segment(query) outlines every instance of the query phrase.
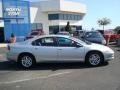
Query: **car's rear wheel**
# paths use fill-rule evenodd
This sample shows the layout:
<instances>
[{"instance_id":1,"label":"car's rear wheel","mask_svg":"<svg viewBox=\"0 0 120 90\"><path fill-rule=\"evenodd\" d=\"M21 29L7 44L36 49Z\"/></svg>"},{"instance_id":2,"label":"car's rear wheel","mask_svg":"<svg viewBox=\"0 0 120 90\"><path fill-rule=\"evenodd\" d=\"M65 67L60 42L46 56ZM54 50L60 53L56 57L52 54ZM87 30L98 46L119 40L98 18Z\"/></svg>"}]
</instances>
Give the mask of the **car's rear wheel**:
<instances>
[{"instance_id":1,"label":"car's rear wheel","mask_svg":"<svg viewBox=\"0 0 120 90\"><path fill-rule=\"evenodd\" d=\"M26 68L30 68L34 66L35 62L35 60L33 56L28 54L23 54L25 55L21 55L19 58L19 62L22 67Z\"/></svg>"},{"instance_id":2,"label":"car's rear wheel","mask_svg":"<svg viewBox=\"0 0 120 90\"><path fill-rule=\"evenodd\" d=\"M103 55L99 52L92 52L88 54L86 58L86 63L91 66L98 66L102 64L104 60Z\"/></svg>"}]
</instances>

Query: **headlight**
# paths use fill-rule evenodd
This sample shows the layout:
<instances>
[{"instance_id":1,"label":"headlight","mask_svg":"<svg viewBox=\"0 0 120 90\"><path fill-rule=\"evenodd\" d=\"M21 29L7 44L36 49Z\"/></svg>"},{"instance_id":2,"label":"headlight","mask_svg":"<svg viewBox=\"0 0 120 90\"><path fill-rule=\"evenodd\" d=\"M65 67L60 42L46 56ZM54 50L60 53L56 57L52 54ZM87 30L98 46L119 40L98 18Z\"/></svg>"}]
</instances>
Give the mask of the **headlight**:
<instances>
[{"instance_id":1,"label":"headlight","mask_svg":"<svg viewBox=\"0 0 120 90\"><path fill-rule=\"evenodd\" d=\"M109 54L114 54L114 51L111 49L110 49L105 52Z\"/></svg>"},{"instance_id":2,"label":"headlight","mask_svg":"<svg viewBox=\"0 0 120 90\"><path fill-rule=\"evenodd\" d=\"M110 58L108 59L113 58L114 58L114 53L107 53L106 55L105 53L105 58L108 58L106 59Z\"/></svg>"},{"instance_id":3,"label":"headlight","mask_svg":"<svg viewBox=\"0 0 120 90\"><path fill-rule=\"evenodd\" d=\"M102 40L102 44L106 45L104 44L106 44L106 40Z\"/></svg>"},{"instance_id":4,"label":"headlight","mask_svg":"<svg viewBox=\"0 0 120 90\"><path fill-rule=\"evenodd\" d=\"M114 54L112 53L107 54L108 57L114 57Z\"/></svg>"}]
</instances>

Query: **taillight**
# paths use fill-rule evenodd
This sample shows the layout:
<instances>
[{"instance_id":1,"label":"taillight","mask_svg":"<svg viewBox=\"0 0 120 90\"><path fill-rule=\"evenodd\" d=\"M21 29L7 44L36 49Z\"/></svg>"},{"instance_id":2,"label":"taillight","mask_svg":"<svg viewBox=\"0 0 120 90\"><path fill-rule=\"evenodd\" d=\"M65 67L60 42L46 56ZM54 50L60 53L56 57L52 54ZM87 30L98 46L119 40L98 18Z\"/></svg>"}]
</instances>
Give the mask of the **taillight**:
<instances>
[{"instance_id":1,"label":"taillight","mask_svg":"<svg viewBox=\"0 0 120 90\"><path fill-rule=\"evenodd\" d=\"M10 51L10 46L8 45L7 49Z\"/></svg>"}]
</instances>

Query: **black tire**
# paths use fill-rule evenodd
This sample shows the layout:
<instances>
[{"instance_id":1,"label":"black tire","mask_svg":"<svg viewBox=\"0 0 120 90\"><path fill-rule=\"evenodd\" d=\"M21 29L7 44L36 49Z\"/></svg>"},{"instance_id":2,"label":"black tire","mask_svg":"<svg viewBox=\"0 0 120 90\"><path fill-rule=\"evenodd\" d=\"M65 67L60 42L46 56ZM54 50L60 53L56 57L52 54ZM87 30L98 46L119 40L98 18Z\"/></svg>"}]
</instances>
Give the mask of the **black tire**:
<instances>
[{"instance_id":1,"label":"black tire","mask_svg":"<svg viewBox=\"0 0 120 90\"><path fill-rule=\"evenodd\" d=\"M87 54L86 59L86 64L92 66L97 66L101 65L104 61L104 59L103 55L99 52L91 52Z\"/></svg>"},{"instance_id":2,"label":"black tire","mask_svg":"<svg viewBox=\"0 0 120 90\"><path fill-rule=\"evenodd\" d=\"M26 68L30 68L34 66L36 62L35 63L35 59L32 55L28 54L23 54L19 56L19 60L18 61L19 63L22 67L28 69Z\"/></svg>"}]
</instances>

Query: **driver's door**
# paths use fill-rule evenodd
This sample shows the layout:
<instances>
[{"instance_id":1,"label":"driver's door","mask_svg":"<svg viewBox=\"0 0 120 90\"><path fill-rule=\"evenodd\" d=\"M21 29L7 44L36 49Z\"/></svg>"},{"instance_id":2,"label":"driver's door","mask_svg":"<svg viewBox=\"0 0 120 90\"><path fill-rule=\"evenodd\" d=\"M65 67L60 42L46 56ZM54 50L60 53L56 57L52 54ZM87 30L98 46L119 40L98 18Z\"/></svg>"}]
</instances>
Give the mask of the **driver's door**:
<instances>
[{"instance_id":1,"label":"driver's door","mask_svg":"<svg viewBox=\"0 0 120 90\"><path fill-rule=\"evenodd\" d=\"M78 43L70 39L62 37L59 37L57 38L58 46L57 50L58 54L58 58L61 62L62 60L67 61L73 61L71 60L79 61L83 61L84 59L84 47L79 44L81 46L76 46L77 44Z\"/></svg>"}]
</instances>

